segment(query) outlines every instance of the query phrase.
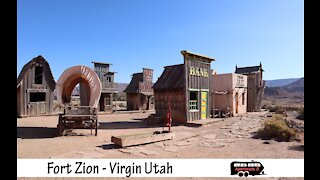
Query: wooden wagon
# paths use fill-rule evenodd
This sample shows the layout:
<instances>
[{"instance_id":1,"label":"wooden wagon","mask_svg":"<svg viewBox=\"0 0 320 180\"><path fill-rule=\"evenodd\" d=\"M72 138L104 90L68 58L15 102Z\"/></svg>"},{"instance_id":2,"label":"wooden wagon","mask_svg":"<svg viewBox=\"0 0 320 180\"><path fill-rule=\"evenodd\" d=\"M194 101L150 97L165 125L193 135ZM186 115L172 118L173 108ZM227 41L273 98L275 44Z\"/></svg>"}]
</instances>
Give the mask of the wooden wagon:
<instances>
[{"instance_id":1,"label":"wooden wagon","mask_svg":"<svg viewBox=\"0 0 320 180\"><path fill-rule=\"evenodd\" d=\"M61 76L56 84L56 89L57 99L59 103L63 109L63 113L59 115L58 123L57 128L58 132L58 136L61 136L66 129L85 128L90 128L92 133L92 129L95 129L95 136L97 136L98 120L97 108L98 106L101 93L101 83L97 75L91 68L84 66L79 65L71 67L65 70ZM80 106L70 106L72 92L77 83L79 84L80 90Z\"/></svg>"},{"instance_id":2,"label":"wooden wagon","mask_svg":"<svg viewBox=\"0 0 320 180\"><path fill-rule=\"evenodd\" d=\"M97 112L96 108L94 108L90 106L66 106L63 113L59 115L59 119L57 127L58 132L58 136L62 135L65 129L70 129L81 128L79 129L86 128L90 128L91 130L91 135L92 133L92 129L95 129L95 136L97 136L98 120Z\"/></svg>"}]
</instances>

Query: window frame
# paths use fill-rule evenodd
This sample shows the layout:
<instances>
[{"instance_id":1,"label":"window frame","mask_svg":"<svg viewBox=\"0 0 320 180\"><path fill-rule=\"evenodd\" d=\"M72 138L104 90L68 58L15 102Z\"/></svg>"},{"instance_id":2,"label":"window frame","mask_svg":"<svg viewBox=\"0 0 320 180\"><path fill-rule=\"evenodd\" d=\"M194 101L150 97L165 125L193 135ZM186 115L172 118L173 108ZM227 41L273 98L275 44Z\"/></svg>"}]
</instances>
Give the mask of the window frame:
<instances>
[{"instance_id":1,"label":"window frame","mask_svg":"<svg viewBox=\"0 0 320 180\"><path fill-rule=\"evenodd\" d=\"M188 99L189 107L189 111L199 111L198 103L199 99L199 91L197 90L189 90L189 101ZM191 93L195 93L196 97L196 99L191 99Z\"/></svg>"}]
</instances>

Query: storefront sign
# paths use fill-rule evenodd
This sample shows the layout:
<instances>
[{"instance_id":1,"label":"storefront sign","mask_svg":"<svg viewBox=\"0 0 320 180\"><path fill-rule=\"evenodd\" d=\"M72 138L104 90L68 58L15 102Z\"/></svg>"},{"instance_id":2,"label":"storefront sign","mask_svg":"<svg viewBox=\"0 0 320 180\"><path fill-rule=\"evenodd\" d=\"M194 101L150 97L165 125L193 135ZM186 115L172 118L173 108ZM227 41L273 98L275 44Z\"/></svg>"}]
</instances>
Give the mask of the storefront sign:
<instances>
[{"instance_id":1,"label":"storefront sign","mask_svg":"<svg viewBox=\"0 0 320 180\"><path fill-rule=\"evenodd\" d=\"M244 77L242 76L237 76L236 88L237 87L244 87L245 86L244 83Z\"/></svg>"},{"instance_id":2,"label":"storefront sign","mask_svg":"<svg viewBox=\"0 0 320 180\"><path fill-rule=\"evenodd\" d=\"M192 75L195 76L204 77L208 77L208 73L207 69L201 68L190 66L189 73L192 77Z\"/></svg>"}]
</instances>

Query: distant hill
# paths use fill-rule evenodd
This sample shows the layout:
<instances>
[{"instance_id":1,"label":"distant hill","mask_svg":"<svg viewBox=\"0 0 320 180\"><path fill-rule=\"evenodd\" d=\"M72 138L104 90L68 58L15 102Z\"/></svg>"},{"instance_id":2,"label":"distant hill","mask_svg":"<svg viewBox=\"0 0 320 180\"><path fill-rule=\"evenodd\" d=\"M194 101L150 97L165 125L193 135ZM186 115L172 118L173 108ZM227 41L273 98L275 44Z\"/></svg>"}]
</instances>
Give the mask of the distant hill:
<instances>
[{"instance_id":1,"label":"distant hill","mask_svg":"<svg viewBox=\"0 0 320 180\"><path fill-rule=\"evenodd\" d=\"M79 85L80 84L76 85L72 92L73 97L74 96L78 96L80 93L80 89Z\"/></svg>"},{"instance_id":2,"label":"distant hill","mask_svg":"<svg viewBox=\"0 0 320 180\"><path fill-rule=\"evenodd\" d=\"M124 91L128 85L128 83L118 83L118 91L119 93Z\"/></svg>"},{"instance_id":3,"label":"distant hill","mask_svg":"<svg viewBox=\"0 0 320 180\"><path fill-rule=\"evenodd\" d=\"M304 92L304 78L305 77L301 78L296 81L285 86L282 87L286 89L289 91L295 91Z\"/></svg>"},{"instance_id":4,"label":"distant hill","mask_svg":"<svg viewBox=\"0 0 320 180\"><path fill-rule=\"evenodd\" d=\"M278 87L287 85L296 81L301 78L290 78L288 79L280 79L270 80L266 80L266 86L269 87Z\"/></svg>"},{"instance_id":5,"label":"distant hill","mask_svg":"<svg viewBox=\"0 0 320 180\"><path fill-rule=\"evenodd\" d=\"M118 91L119 93L123 92L128 85L128 83L117 83L118 85ZM75 95L73 96L78 95L80 94L80 89L78 85L73 89L72 95Z\"/></svg>"},{"instance_id":6,"label":"distant hill","mask_svg":"<svg viewBox=\"0 0 320 180\"><path fill-rule=\"evenodd\" d=\"M304 97L304 77L284 86L274 87L266 87L264 91L264 96L267 97L271 97L290 98L296 98L303 99Z\"/></svg>"}]
</instances>

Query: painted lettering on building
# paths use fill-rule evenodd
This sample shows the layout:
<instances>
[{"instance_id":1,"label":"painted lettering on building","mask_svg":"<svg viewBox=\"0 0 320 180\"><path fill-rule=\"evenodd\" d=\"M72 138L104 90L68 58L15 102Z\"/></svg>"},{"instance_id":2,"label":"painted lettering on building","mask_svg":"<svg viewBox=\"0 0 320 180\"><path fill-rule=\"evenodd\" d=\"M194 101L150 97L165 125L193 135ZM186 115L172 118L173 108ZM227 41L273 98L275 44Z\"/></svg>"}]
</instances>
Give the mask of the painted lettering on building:
<instances>
[{"instance_id":1,"label":"painted lettering on building","mask_svg":"<svg viewBox=\"0 0 320 180\"><path fill-rule=\"evenodd\" d=\"M204 77L208 77L208 73L207 69L201 68L190 66L189 71L189 75L194 76Z\"/></svg>"},{"instance_id":2,"label":"painted lettering on building","mask_svg":"<svg viewBox=\"0 0 320 180\"><path fill-rule=\"evenodd\" d=\"M245 86L244 83L244 77L242 76L237 76L236 87L244 87Z\"/></svg>"}]
</instances>

